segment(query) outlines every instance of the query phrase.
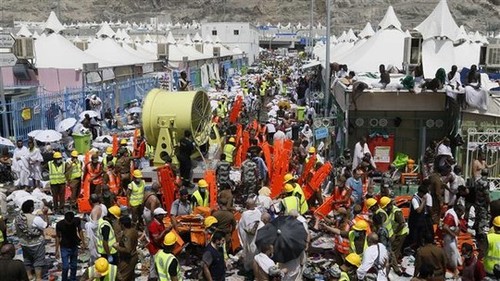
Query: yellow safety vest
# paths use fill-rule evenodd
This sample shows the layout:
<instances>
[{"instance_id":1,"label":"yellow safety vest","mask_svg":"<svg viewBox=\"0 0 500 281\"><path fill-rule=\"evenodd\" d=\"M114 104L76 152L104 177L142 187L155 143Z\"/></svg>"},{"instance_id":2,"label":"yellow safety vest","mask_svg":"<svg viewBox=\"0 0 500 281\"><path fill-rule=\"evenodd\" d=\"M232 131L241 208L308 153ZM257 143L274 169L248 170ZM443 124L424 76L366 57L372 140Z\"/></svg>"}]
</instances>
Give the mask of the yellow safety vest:
<instances>
[{"instance_id":1,"label":"yellow safety vest","mask_svg":"<svg viewBox=\"0 0 500 281\"><path fill-rule=\"evenodd\" d=\"M298 198L294 195L290 196L288 196L283 199L282 202L282 203L285 208L285 214L289 214L292 210L296 210L299 212L300 203L299 198Z\"/></svg>"},{"instance_id":2,"label":"yellow safety vest","mask_svg":"<svg viewBox=\"0 0 500 281\"><path fill-rule=\"evenodd\" d=\"M487 233L488 244L488 248L486 254L484 258L484 263L485 271L489 274L494 274L493 269L496 264L500 264L500 234L493 233L489 233L488 235Z\"/></svg>"},{"instance_id":3,"label":"yellow safety vest","mask_svg":"<svg viewBox=\"0 0 500 281\"><path fill-rule=\"evenodd\" d=\"M108 274L104 277L104 281L114 281L116 280L117 266L112 264L109 264L110 268ZM89 269L88 273L89 275L88 277L93 280L94 280L95 272L95 267L93 266L92 265Z\"/></svg>"},{"instance_id":4,"label":"yellow safety vest","mask_svg":"<svg viewBox=\"0 0 500 281\"><path fill-rule=\"evenodd\" d=\"M0 244L2 244L3 243L5 239L4 238L3 233L4 232L0 231ZM2 216L0 216L0 221L2 218Z\"/></svg>"},{"instance_id":5,"label":"yellow safety vest","mask_svg":"<svg viewBox=\"0 0 500 281\"><path fill-rule=\"evenodd\" d=\"M145 184L144 180L141 180L140 184L138 186L133 180L129 185L129 189L131 189L131 192L129 201L130 205L134 207L137 206L141 205L143 203L144 193Z\"/></svg>"},{"instance_id":6,"label":"yellow safety vest","mask_svg":"<svg viewBox=\"0 0 500 281\"><path fill-rule=\"evenodd\" d=\"M308 210L308 204L302 189L300 185L297 183L295 183L294 191L293 191L292 195L296 196L296 194L300 194L300 214L303 214L307 212Z\"/></svg>"},{"instance_id":7,"label":"yellow safety vest","mask_svg":"<svg viewBox=\"0 0 500 281\"><path fill-rule=\"evenodd\" d=\"M198 205L196 206L204 207L208 207L209 205L209 198L208 191L206 191L206 195L205 198L203 198L198 190L194 192L193 195L197 201L193 203L195 203Z\"/></svg>"},{"instance_id":8,"label":"yellow safety vest","mask_svg":"<svg viewBox=\"0 0 500 281\"><path fill-rule=\"evenodd\" d=\"M152 159L154 156L154 147L152 145L148 144L146 144L146 156L148 159Z\"/></svg>"},{"instance_id":9,"label":"yellow safety vest","mask_svg":"<svg viewBox=\"0 0 500 281\"><path fill-rule=\"evenodd\" d=\"M350 249L351 253L356 253L356 249L354 241L355 237L354 233L356 232L354 230L350 230L348 237L349 235ZM365 251L368 246L367 243L366 236L365 234L365 239L364 243L363 252ZM359 255L362 255L364 253L359 253Z\"/></svg>"},{"instance_id":10,"label":"yellow safety vest","mask_svg":"<svg viewBox=\"0 0 500 281\"><path fill-rule=\"evenodd\" d=\"M115 242L116 244L116 238L112 225L107 221L102 218L98 220L98 227L96 236L97 240L97 252L101 254L106 254L106 253L103 246L103 241L102 228L107 225L110 229L110 231L108 239L108 245L110 249L110 254L114 254L118 251L113 247L112 246Z\"/></svg>"},{"instance_id":11,"label":"yellow safety vest","mask_svg":"<svg viewBox=\"0 0 500 281\"><path fill-rule=\"evenodd\" d=\"M65 165L63 162L59 167L54 164L54 161L49 161L48 165L49 167L49 174L50 184L62 184L66 183L65 170Z\"/></svg>"},{"instance_id":12,"label":"yellow safety vest","mask_svg":"<svg viewBox=\"0 0 500 281\"><path fill-rule=\"evenodd\" d=\"M71 180L76 179L77 179L81 178L82 174L82 165L80 161L78 160L77 159L77 163L72 162L72 169L70 178Z\"/></svg>"},{"instance_id":13,"label":"yellow safety vest","mask_svg":"<svg viewBox=\"0 0 500 281\"><path fill-rule=\"evenodd\" d=\"M236 148L233 144L228 143L227 145L226 143L223 149L223 152L226 156L226 161L230 163L231 165L233 162L233 153Z\"/></svg>"},{"instance_id":14,"label":"yellow safety vest","mask_svg":"<svg viewBox=\"0 0 500 281\"><path fill-rule=\"evenodd\" d=\"M157 272L159 277L159 281L168 281L172 280L169 274L169 268L172 262L172 261L177 258L172 254L170 253L166 253L162 250L161 250L157 252L157 253L154 257L155 264ZM179 281L183 280L182 279L182 275L180 270L179 261L177 264L177 277Z\"/></svg>"},{"instance_id":15,"label":"yellow safety vest","mask_svg":"<svg viewBox=\"0 0 500 281\"><path fill-rule=\"evenodd\" d=\"M404 235L409 233L409 230L408 225L405 221L405 226L401 229L399 233L394 233L397 227L397 224L395 220L395 215L397 212L401 212L401 211L398 207L394 206L393 206L388 218L391 223L391 228L392 234L394 234L398 236ZM391 233L389 233L390 237L392 237Z\"/></svg>"},{"instance_id":16,"label":"yellow safety vest","mask_svg":"<svg viewBox=\"0 0 500 281\"><path fill-rule=\"evenodd\" d=\"M267 87L267 83L266 82L262 82L261 86L260 87L260 96L265 96Z\"/></svg>"},{"instance_id":17,"label":"yellow safety vest","mask_svg":"<svg viewBox=\"0 0 500 281\"><path fill-rule=\"evenodd\" d=\"M339 281L350 281L350 278L347 273L343 272L342 271L340 277Z\"/></svg>"},{"instance_id":18,"label":"yellow safety vest","mask_svg":"<svg viewBox=\"0 0 500 281\"><path fill-rule=\"evenodd\" d=\"M385 220L383 224L383 226L387 229L389 237L392 237L394 233L392 226L392 222L389 217L387 213L382 208L378 208L376 212L375 210L375 214L383 213L382 214L382 216L385 216Z\"/></svg>"},{"instance_id":19,"label":"yellow safety vest","mask_svg":"<svg viewBox=\"0 0 500 281\"><path fill-rule=\"evenodd\" d=\"M108 161L106 156L105 156L102 161L102 163L104 166L104 168L107 168ZM117 158L115 157L113 157L112 162L114 164L116 164Z\"/></svg>"}]
</instances>

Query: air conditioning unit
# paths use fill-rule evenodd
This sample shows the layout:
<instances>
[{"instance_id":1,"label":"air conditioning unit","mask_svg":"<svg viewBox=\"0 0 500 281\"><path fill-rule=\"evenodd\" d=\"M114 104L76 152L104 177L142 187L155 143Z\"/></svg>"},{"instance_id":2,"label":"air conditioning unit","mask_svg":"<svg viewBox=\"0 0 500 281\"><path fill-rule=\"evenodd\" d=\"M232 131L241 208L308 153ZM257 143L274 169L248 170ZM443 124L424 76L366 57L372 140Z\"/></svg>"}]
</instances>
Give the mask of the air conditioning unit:
<instances>
[{"instance_id":1,"label":"air conditioning unit","mask_svg":"<svg viewBox=\"0 0 500 281\"><path fill-rule=\"evenodd\" d=\"M14 54L19 59L33 59L34 57L33 38L28 38L22 37L24 38L16 38L13 50Z\"/></svg>"},{"instance_id":2,"label":"air conditioning unit","mask_svg":"<svg viewBox=\"0 0 500 281\"><path fill-rule=\"evenodd\" d=\"M98 63L84 63L82 66L83 73L84 72L94 72L98 70Z\"/></svg>"},{"instance_id":3,"label":"air conditioning unit","mask_svg":"<svg viewBox=\"0 0 500 281\"><path fill-rule=\"evenodd\" d=\"M157 46L157 54L158 58L168 58L169 54L169 45L165 43L158 43Z\"/></svg>"},{"instance_id":4,"label":"air conditioning unit","mask_svg":"<svg viewBox=\"0 0 500 281\"><path fill-rule=\"evenodd\" d=\"M203 53L203 44L194 44L195 48L198 52Z\"/></svg>"},{"instance_id":5,"label":"air conditioning unit","mask_svg":"<svg viewBox=\"0 0 500 281\"><path fill-rule=\"evenodd\" d=\"M74 42L74 45L81 50L84 51L88 49L88 42L87 42L81 41L83 42Z\"/></svg>"},{"instance_id":6,"label":"air conditioning unit","mask_svg":"<svg viewBox=\"0 0 500 281\"><path fill-rule=\"evenodd\" d=\"M403 61L405 65L419 65L421 61L422 44L423 40L422 38L418 38L408 37L409 38L405 38L404 45L404 56Z\"/></svg>"},{"instance_id":7,"label":"air conditioning unit","mask_svg":"<svg viewBox=\"0 0 500 281\"><path fill-rule=\"evenodd\" d=\"M491 44L487 46L486 50L485 63L488 68L500 68L500 44Z\"/></svg>"},{"instance_id":8,"label":"air conditioning unit","mask_svg":"<svg viewBox=\"0 0 500 281\"><path fill-rule=\"evenodd\" d=\"M216 57L220 57L220 47L213 47L213 56Z\"/></svg>"}]
</instances>

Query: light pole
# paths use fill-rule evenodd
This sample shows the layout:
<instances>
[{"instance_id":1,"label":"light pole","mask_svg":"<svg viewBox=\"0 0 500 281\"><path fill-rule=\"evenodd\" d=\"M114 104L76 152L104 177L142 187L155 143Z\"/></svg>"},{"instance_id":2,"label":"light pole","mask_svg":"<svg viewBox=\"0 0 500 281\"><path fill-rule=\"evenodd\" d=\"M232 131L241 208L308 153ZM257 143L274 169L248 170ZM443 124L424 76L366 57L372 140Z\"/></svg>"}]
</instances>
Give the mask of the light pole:
<instances>
[{"instance_id":1,"label":"light pole","mask_svg":"<svg viewBox=\"0 0 500 281\"><path fill-rule=\"evenodd\" d=\"M313 42L313 34L312 36L313 31L314 13L313 14L314 4L314 0L311 0L310 20L309 40L308 45L310 49L309 48L309 53L312 58Z\"/></svg>"},{"instance_id":2,"label":"light pole","mask_svg":"<svg viewBox=\"0 0 500 281\"><path fill-rule=\"evenodd\" d=\"M329 116L330 112L329 108L330 92L330 42L331 26L330 28L331 22L331 1L333 0L326 0L327 17L326 20L326 53L325 72L325 91L324 95L325 99L325 117Z\"/></svg>"}]
</instances>

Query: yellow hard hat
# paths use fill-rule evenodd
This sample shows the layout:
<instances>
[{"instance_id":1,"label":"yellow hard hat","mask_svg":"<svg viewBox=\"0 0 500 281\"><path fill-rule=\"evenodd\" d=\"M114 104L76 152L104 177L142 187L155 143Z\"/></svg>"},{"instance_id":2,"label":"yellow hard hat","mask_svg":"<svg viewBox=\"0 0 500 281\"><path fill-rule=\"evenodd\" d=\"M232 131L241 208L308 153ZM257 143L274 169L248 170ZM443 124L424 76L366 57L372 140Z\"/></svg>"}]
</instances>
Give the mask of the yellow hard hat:
<instances>
[{"instance_id":1,"label":"yellow hard hat","mask_svg":"<svg viewBox=\"0 0 500 281\"><path fill-rule=\"evenodd\" d=\"M127 140L128 139L121 139L120 144L122 145L126 145L128 143Z\"/></svg>"},{"instance_id":2,"label":"yellow hard hat","mask_svg":"<svg viewBox=\"0 0 500 281\"><path fill-rule=\"evenodd\" d=\"M284 177L284 183L286 183L293 179L294 179L294 177L291 173L287 173Z\"/></svg>"},{"instance_id":3,"label":"yellow hard hat","mask_svg":"<svg viewBox=\"0 0 500 281\"><path fill-rule=\"evenodd\" d=\"M106 154L110 155L111 154L113 153L113 147L110 146L106 148Z\"/></svg>"},{"instance_id":4,"label":"yellow hard hat","mask_svg":"<svg viewBox=\"0 0 500 281\"><path fill-rule=\"evenodd\" d=\"M167 233L164 238L163 244L166 246L170 246L175 244L177 240L177 237L175 233L171 231L172 232Z\"/></svg>"},{"instance_id":5,"label":"yellow hard hat","mask_svg":"<svg viewBox=\"0 0 500 281\"><path fill-rule=\"evenodd\" d=\"M316 151L315 147L311 146L308 151L308 153L316 153Z\"/></svg>"},{"instance_id":6,"label":"yellow hard hat","mask_svg":"<svg viewBox=\"0 0 500 281\"><path fill-rule=\"evenodd\" d=\"M285 192L293 192L294 188L292 185L287 183L288 184L285 184L284 188Z\"/></svg>"},{"instance_id":7,"label":"yellow hard hat","mask_svg":"<svg viewBox=\"0 0 500 281\"><path fill-rule=\"evenodd\" d=\"M361 258L358 254L354 253L350 253L350 254L346 256L345 260L351 264L357 267L360 267L361 263Z\"/></svg>"},{"instance_id":8,"label":"yellow hard hat","mask_svg":"<svg viewBox=\"0 0 500 281\"><path fill-rule=\"evenodd\" d=\"M95 266L95 270L101 274L102 275L107 275L109 271L109 264L106 258L101 257L96 260L94 266Z\"/></svg>"},{"instance_id":9,"label":"yellow hard hat","mask_svg":"<svg viewBox=\"0 0 500 281\"><path fill-rule=\"evenodd\" d=\"M385 196L381 198L379 204L381 208L385 208L391 201L392 200L388 197Z\"/></svg>"},{"instance_id":10,"label":"yellow hard hat","mask_svg":"<svg viewBox=\"0 0 500 281\"><path fill-rule=\"evenodd\" d=\"M364 220L360 220L356 222L352 228L355 230L360 231L366 231L368 228L368 223Z\"/></svg>"},{"instance_id":11,"label":"yellow hard hat","mask_svg":"<svg viewBox=\"0 0 500 281\"><path fill-rule=\"evenodd\" d=\"M198 182L198 187L201 188L207 188L208 186L208 184L206 180L202 179L201 178Z\"/></svg>"},{"instance_id":12,"label":"yellow hard hat","mask_svg":"<svg viewBox=\"0 0 500 281\"><path fill-rule=\"evenodd\" d=\"M120 218L121 214L121 208L115 205L113 206L108 209L109 213L110 213L116 217L116 218Z\"/></svg>"},{"instance_id":13,"label":"yellow hard hat","mask_svg":"<svg viewBox=\"0 0 500 281\"><path fill-rule=\"evenodd\" d=\"M74 157L78 157L79 154L78 151L74 150L71 152L71 156Z\"/></svg>"},{"instance_id":14,"label":"yellow hard hat","mask_svg":"<svg viewBox=\"0 0 500 281\"><path fill-rule=\"evenodd\" d=\"M133 177L136 178L142 178L143 176L141 170L140 170L137 169L133 171Z\"/></svg>"},{"instance_id":15,"label":"yellow hard hat","mask_svg":"<svg viewBox=\"0 0 500 281\"><path fill-rule=\"evenodd\" d=\"M500 227L500 216L496 216L493 221L493 225L497 227Z\"/></svg>"},{"instance_id":16,"label":"yellow hard hat","mask_svg":"<svg viewBox=\"0 0 500 281\"><path fill-rule=\"evenodd\" d=\"M62 158L62 154L60 152L56 152L53 154L53 158L56 159L58 159Z\"/></svg>"},{"instance_id":17,"label":"yellow hard hat","mask_svg":"<svg viewBox=\"0 0 500 281\"><path fill-rule=\"evenodd\" d=\"M205 218L204 223L205 228L208 228L212 226L213 224L218 223L218 220L213 216L207 216L209 217Z\"/></svg>"},{"instance_id":18,"label":"yellow hard hat","mask_svg":"<svg viewBox=\"0 0 500 281\"><path fill-rule=\"evenodd\" d=\"M373 198L368 198L365 203L365 204L368 209L377 204L377 200Z\"/></svg>"},{"instance_id":19,"label":"yellow hard hat","mask_svg":"<svg viewBox=\"0 0 500 281\"><path fill-rule=\"evenodd\" d=\"M230 137L229 139L229 143L230 142L234 143L235 142L235 138L234 137Z\"/></svg>"}]
</instances>

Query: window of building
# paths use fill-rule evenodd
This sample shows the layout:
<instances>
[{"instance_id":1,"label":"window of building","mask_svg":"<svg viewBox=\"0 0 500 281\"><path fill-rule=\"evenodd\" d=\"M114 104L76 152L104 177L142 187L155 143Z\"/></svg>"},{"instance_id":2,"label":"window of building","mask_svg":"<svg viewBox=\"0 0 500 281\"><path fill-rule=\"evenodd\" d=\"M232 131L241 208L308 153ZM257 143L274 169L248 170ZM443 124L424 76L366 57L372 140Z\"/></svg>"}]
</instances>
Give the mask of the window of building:
<instances>
[{"instance_id":1,"label":"window of building","mask_svg":"<svg viewBox=\"0 0 500 281\"><path fill-rule=\"evenodd\" d=\"M235 35L239 35L239 30L233 30L233 34Z\"/></svg>"},{"instance_id":2,"label":"window of building","mask_svg":"<svg viewBox=\"0 0 500 281\"><path fill-rule=\"evenodd\" d=\"M217 34L217 30L212 30L212 36L216 36Z\"/></svg>"}]
</instances>

